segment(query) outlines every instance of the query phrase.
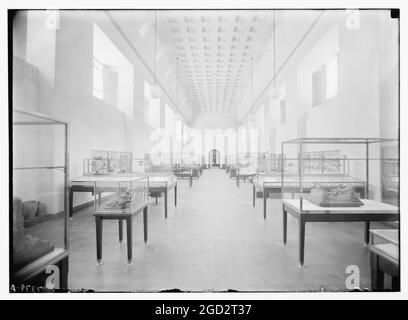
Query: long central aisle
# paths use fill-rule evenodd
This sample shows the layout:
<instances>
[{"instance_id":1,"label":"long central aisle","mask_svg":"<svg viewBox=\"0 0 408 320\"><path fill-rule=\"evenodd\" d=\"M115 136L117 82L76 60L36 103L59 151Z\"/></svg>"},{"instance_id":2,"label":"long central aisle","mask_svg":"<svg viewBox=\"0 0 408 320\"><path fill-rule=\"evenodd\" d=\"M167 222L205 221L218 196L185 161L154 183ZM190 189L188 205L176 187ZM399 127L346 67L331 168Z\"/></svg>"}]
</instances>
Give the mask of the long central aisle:
<instances>
[{"instance_id":1,"label":"long central aisle","mask_svg":"<svg viewBox=\"0 0 408 320\"><path fill-rule=\"evenodd\" d=\"M69 275L70 287L109 291L114 290L155 291L177 289L185 291L218 291L229 290L252 291L311 290L345 288L346 266L352 264L360 267L361 287L369 286L368 249L362 245L362 229L360 224L308 224L306 251L306 267L298 268L297 225L294 219L288 219L288 245L284 248L282 241L281 200L268 200L268 220L264 221L262 215L262 200L258 198L256 207L252 208L252 185L243 182L239 190L234 182L222 169L206 169L203 174L189 189L186 181L179 181L178 206L174 207L170 200L168 220L164 219L162 198L149 210L149 245L143 244L141 215L134 220L133 265L126 265L126 242L119 246L117 224L109 221L104 224L103 239L103 264L96 267L95 229L93 219L89 208L74 216L71 225L72 250ZM173 199L172 191L168 199ZM308 266L308 261L314 262Z\"/></svg>"}]
</instances>

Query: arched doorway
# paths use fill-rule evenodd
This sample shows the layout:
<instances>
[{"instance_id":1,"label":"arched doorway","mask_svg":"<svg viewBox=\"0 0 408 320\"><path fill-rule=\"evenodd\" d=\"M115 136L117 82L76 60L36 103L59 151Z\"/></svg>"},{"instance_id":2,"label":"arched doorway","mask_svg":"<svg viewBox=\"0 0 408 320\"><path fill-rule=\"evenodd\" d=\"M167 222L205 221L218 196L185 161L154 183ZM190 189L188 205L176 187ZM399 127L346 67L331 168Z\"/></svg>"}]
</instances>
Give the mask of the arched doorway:
<instances>
[{"instance_id":1,"label":"arched doorway","mask_svg":"<svg viewBox=\"0 0 408 320\"><path fill-rule=\"evenodd\" d=\"M209 153L209 160L208 162L210 166L215 166L219 167L220 165L220 152L218 150L214 149L212 149Z\"/></svg>"}]
</instances>

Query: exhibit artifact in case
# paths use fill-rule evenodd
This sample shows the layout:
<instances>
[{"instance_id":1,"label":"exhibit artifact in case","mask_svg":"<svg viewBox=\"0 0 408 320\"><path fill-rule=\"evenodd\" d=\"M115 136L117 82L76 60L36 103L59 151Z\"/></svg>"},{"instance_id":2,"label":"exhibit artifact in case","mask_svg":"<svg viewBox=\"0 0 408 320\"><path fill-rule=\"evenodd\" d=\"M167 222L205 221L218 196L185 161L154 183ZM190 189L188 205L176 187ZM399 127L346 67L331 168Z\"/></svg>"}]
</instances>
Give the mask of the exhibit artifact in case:
<instances>
[{"instance_id":1,"label":"exhibit artifact in case","mask_svg":"<svg viewBox=\"0 0 408 320\"><path fill-rule=\"evenodd\" d=\"M116 175L118 176L104 177L96 177L89 183L93 184L95 192L94 191L95 198L97 193L102 193L102 197L98 200L94 198L94 212L99 213L106 212L133 213L138 210L139 207L149 200L149 176L139 176L135 175L123 176Z\"/></svg>"}]
</instances>

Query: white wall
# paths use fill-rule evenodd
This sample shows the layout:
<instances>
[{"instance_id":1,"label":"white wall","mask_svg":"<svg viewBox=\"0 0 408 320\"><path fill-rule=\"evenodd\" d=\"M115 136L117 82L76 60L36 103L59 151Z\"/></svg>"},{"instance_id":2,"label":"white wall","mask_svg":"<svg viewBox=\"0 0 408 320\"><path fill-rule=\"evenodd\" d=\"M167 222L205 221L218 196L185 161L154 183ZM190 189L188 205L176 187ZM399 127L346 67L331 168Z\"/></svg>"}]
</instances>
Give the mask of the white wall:
<instances>
[{"instance_id":1,"label":"white wall","mask_svg":"<svg viewBox=\"0 0 408 320\"><path fill-rule=\"evenodd\" d=\"M287 122L281 125L279 121L279 103L264 95L255 108L265 104L265 128L269 127L266 133L271 152L280 152L280 142L300 136L353 136L396 137L398 114L398 72L397 39L398 35L397 20L390 18L389 11L365 10L360 12L360 26L359 30L347 28L347 20L350 16L349 12L340 10L325 12L282 70L279 69L287 55L300 38L318 15L307 11L299 12L301 19L290 18L297 12L277 14L277 38L287 37L289 41L279 41L277 47L277 68L280 72L277 81L278 86L284 86L286 93ZM315 108L310 107L312 65L323 65L336 49L339 54L339 64L338 93L336 97ZM272 73L257 72L254 83L254 101L258 98L261 91L272 78ZM256 70L271 70L272 51L268 49ZM281 23L289 18L295 27L303 27L302 32L291 33ZM246 110L241 110L239 115L244 115ZM276 141L270 138L274 134Z\"/></svg>"},{"instance_id":2,"label":"white wall","mask_svg":"<svg viewBox=\"0 0 408 320\"><path fill-rule=\"evenodd\" d=\"M78 13L74 11L60 11L58 30L47 30L47 12L37 11L26 24L31 25L29 32L24 32L26 15L20 15L14 25L14 54L26 60L25 51L31 52L32 61L38 69L40 75L37 82L30 81L22 75L24 62L17 64L18 74L14 78L14 107L30 111L37 111L70 123L69 146L70 165L69 170L70 179L81 175L83 159L91 156L91 149L98 149L124 151L133 151L136 157L143 157L143 154L149 151L153 144L150 140L150 133L154 129L144 123L144 109L143 84L145 79L151 80L151 76L106 17L102 17L94 12ZM102 25L102 29L118 47L134 67L134 90L133 112L125 112L92 96L93 27L94 21ZM43 138L39 143L48 148L54 145L61 147L61 142ZM89 196L83 194L75 194L74 205L89 201ZM62 200L57 206L51 203L47 203L51 214L62 210ZM34 193L22 190L14 192L28 200L29 195ZM38 193L46 193L45 182ZM170 104L167 98L163 96L163 101ZM60 183L60 194L63 187ZM23 48L26 43L27 49Z\"/></svg>"},{"instance_id":3,"label":"white wall","mask_svg":"<svg viewBox=\"0 0 408 320\"><path fill-rule=\"evenodd\" d=\"M279 153L282 141L302 136L313 137L369 137L396 138L398 130L398 21L390 18L389 11L372 11L360 11L360 29L350 29L346 27L346 13L338 14L326 13L308 36L308 40L298 49L298 53L285 68L279 78L279 84L285 85L286 95L287 120L285 124L279 124L279 106L277 102L267 98L265 118L271 125L268 132L277 135L269 140L271 152ZM335 97L315 107L311 107L311 76L313 66L323 65L336 49L338 50L338 92ZM371 163L370 187L373 197L379 197L380 173L380 162ZM334 146L317 147L342 149L344 154L364 155L364 145L360 149ZM360 177L364 177L365 165L358 163L353 173ZM379 157L379 146L371 145L371 156Z\"/></svg>"},{"instance_id":4,"label":"white wall","mask_svg":"<svg viewBox=\"0 0 408 320\"><path fill-rule=\"evenodd\" d=\"M233 128L235 124L234 121L234 117L232 113L223 112L204 112L199 114L193 122L192 127L199 130L210 129L224 129Z\"/></svg>"}]
</instances>

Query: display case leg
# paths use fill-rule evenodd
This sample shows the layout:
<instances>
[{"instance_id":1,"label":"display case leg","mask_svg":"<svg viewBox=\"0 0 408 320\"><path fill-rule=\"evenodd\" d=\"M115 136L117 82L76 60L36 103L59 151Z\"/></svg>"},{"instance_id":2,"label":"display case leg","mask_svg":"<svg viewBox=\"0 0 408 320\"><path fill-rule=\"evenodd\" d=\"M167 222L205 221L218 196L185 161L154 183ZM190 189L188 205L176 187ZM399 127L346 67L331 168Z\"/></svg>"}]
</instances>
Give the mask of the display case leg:
<instances>
[{"instance_id":1,"label":"display case leg","mask_svg":"<svg viewBox=\"0 0 408 320\"><path fill-rule=\"evenodd\" d=\"M400 277L394 276L393 276L391 280L391 285L392 291L398 291L396 292L400 291Z\"/></svg>"},{"instance_id":2,"label":"display case leg","mask_svg":"<svg viewBox=\"0 0 408 320\"><path fill-rule=\"evenodd\" d=\"M174 188L174 205L177 206L177 183Z\"/></svg>"},{"instance_id":3,"label":"display case leg","mask_svg":"<svg viewBox=\"0 0 408 320\"><path fill-rule=\"evenodd\" d=\"M383 291L384 289L384 272L380 269L377 266L376 275L376 283L372 285L375 285L374 289L379 291Z\"/></svg>"},{"instance_id":4,"label":"display case leg","mask_svg":"<svg viewBox=\"0 0 408 320\"><path fill-rule=\"evenodd\" d=\"M365 245L368 245L369 243L369 237L370 223L371 222L367 221L365 223L364 237L364 241Z\"/></svg>"},{"instance_id":5,"label":"display case leg","mask_svg":"<svg viewBox=\"0 0 408 320\"><path fill-rule=\"evenodd\" d=\"M61 260L60 265L60 289L68 289L68 281L69 263L69 258L68 256Z\"/></svg>"},{"instance_id":6,"label":"display case leg","mask_svg":"<svg viewBox=\"0 0 408 320\"><path fill-rule=\"evenodd\" d=\"M267 201L266 194L265 190L264 189L263 196L263 206L264 220L266 220Z\"/></svg>"},{"instance_id":7,"label":"display case leg","mask_svg":"<svg viewBox=\"0 0 408 320\"><path fill-rule=\"evenodd\" d=\"M131 265L132 263L132 228L133 216L130 216L126 218L127 230L127 249L128 261L128 265Z\"/></svg>"},{"instance_id":8,"label":"display case leg","mask_svg":"<svg viewBox=\"0 0 408 320\"><path fill-rule=\"evenodd\" d=\"M302 267L304 266L304 260L305 242L305 223L301 216L299 218L299 266Z\"/></svg>"},{"instance_id":9,"label":"display case leg","mask_svg":"<svg viewBox=\"0 0 408 320\"><path fill-rule=\"evenodd\" d=\"M283 212L282 210L283 214L283 242L286 247L287 241L287 212L285 207L283 204Z\"/></svg>"},{"instance_id":10,"label":"display case leg","mask_svg":"<svg viewBox=\"0 0 408 320\"><path fill-rule=\"evenodd\" d=\"M122 219L118 219L119 235L119 243L122 244L123 240L123 221Z\"/></svg>"},{"instance_id":11,"label":"display case leg","mask_svg":"<svg viewBox=\"0 0 408 320\"><path fill-rule=\"evenodd\" d=\"M256 191L255 186L253 186L253 207L255 207L255 205Z\"/></svg>"},{"instance_id":12,"label":"display case leg","mask_svg":"<svg viewBox=\"0 0 408 320\"><path fill-rule=\"evenodd\" d=\"M97 263L98 265L102 264L102 237L103 221L101 217L97 216L95 216L96 230L96 237L97 255Z\"/></svg>"},{"instance_id":13,"label":"display case leg","mask_svg":"<svg viewBox=\"0 0 408 320\"><path fill-rule=\"evenodd\" d=\"M71 187L69 189L69 217L72 218L73 214L73 193L74 193Z\"/></svg>"},{"instance_id":14,"label":"display case leg","mask_svg":"<svg viewBox=\"0 0 408 320\"><path fill-rule=\"evenodd\" d=\"M371 280L371 290L373 291L377 289L377 275L378 265L377 256L375 253L371 252L370 253L370 262Z\"/></svg>"},{"instance_id":15,"label":"display case leg","mask_svg":"<svg viewBox=\"0 0 408 320\"><path fill-rule=\"evenodd\" d=\"M167 198L168 194L167 190L165 191L164 192L164 199L165 213L165 217L167 220Z\"/></svg>"},{"instance_id":16,"label":"display case leg","mask_svg":"<svg viewBox=\"0 0 408 320\"><path fill-rule=\"evenodd\" d=\"M147 244L148 238L148 209L146 206L143 210L143 218L144 234L144 243Z\"/></svg>"}]
</instances>

